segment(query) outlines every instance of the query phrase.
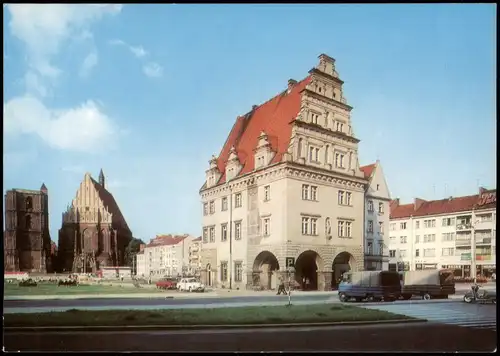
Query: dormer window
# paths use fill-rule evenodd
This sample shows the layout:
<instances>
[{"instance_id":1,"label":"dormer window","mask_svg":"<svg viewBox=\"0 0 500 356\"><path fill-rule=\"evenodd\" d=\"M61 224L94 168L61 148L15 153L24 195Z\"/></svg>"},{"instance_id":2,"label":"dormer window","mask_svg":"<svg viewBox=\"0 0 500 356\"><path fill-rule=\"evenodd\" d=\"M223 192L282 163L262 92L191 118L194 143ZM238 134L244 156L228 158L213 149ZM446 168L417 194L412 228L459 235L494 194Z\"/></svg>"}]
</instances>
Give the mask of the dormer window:
<instances>
[{"instance_id":1,"label":"dormer window","mask_svg":"<svg viewBox=\"0 0 500 356\"><path fill-rule=\"evenodd\" d=\"M264 156L261 156L257 157L257 159L256 168L260 168L264 166Z\"/></svg>"}]
</instances>

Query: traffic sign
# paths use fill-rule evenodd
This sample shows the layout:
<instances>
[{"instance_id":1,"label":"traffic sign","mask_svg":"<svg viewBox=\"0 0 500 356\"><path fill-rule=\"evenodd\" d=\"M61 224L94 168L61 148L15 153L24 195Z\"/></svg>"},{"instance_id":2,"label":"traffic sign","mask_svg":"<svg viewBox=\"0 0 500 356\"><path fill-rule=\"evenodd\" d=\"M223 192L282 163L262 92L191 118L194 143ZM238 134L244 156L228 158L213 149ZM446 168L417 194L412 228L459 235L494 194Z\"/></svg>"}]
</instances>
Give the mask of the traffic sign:
<instances>
[{"instance_id":1,"label":"traffic sign","mask_svg":"<svg viewBox=\"0 0 500 356\"><path fill-rule=\"evenodd\" d=\"M295 258L293 257L286 257L286 266L287 268L294 267L295 263Z\"/></svg>"}]
</instances>

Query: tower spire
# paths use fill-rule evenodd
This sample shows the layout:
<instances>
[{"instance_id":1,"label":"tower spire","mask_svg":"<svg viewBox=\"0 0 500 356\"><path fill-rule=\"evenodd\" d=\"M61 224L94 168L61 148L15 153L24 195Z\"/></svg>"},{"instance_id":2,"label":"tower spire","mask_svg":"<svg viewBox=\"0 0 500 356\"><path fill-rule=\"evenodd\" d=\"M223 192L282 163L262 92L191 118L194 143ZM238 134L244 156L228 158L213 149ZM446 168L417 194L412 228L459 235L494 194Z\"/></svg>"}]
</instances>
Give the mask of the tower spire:
<instances>
[{"instance_id":1,"label":"tower spire","mask_svg":"<svg viewBox=\"0 0 500 356\"><path fill-rule=\"evenodd\" d=\"M99 175L99 183L104 189L106 188L105 185L105 178L102 168L101 169Z\"/></svg>"}]
</instances>

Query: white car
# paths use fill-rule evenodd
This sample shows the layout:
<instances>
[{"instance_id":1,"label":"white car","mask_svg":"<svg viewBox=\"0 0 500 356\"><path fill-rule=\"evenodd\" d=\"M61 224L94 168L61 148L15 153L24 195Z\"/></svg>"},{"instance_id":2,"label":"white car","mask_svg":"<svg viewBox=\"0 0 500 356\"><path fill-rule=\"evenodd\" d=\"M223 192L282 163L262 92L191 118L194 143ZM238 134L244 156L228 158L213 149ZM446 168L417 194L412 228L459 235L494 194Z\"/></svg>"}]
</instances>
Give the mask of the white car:
<instances>
[{"instance_id":1,"label":"white car","mask_svg":"<svg viewBox=\"0 0 500 356\"><path fill-rule=\"evenodd\" d=\"M194 278L183 278L177 283L177 287L179 291L198 292L202 292L205 290L205 286Z\"/></svg>"}]
</instances>

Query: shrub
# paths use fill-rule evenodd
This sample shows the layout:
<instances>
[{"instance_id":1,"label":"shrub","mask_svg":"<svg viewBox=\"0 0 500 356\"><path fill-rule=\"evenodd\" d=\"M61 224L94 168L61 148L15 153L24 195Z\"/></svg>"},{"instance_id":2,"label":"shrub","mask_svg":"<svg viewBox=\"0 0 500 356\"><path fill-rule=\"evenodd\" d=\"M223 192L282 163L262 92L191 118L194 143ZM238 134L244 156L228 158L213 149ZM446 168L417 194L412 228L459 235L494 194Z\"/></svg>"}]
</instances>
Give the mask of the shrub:
<instances>
[{"instance_id":1,"label":"shrub","mask_svg":"<svg viewBox=\"0 0 500 356\"><path fill-rule=\"evenodd\" d=\"M24 280L19 283L19 286L22 287L33 287L37 286L37 284L34 280L30 279L26 280Z\"/></svg>"},{"instance_id":2,"label":"shrub","mask_svg":"<svg viewBox=\"0 0 500 356\"><path fill-rule=\"evenodd\" d=\"M61 280L58 282L58 286L77 286L78 284L79 283L75 280Z\"/></svg>"}]
</instances>

